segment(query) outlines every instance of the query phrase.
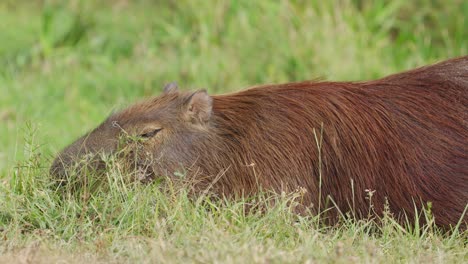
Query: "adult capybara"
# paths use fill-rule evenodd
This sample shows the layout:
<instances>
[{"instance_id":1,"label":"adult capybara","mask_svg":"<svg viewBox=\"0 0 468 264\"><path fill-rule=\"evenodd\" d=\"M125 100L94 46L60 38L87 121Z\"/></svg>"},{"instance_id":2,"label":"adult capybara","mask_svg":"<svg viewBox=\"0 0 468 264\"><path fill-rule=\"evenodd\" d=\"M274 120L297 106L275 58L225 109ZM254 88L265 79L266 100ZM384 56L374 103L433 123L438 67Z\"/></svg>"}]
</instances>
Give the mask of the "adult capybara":
<instances>
[{"instance_id":1,"label":"adult capybara","mask_svg":"<svg viewBox=\"0 0 468 264\"><path fill-rule=\"evenodd\" d=\"M468 163L467 154L468 132L468 55L373 81L361 82L306 82L259 86L231 94L211 96L204 91L180 92L174 84L166 86L162 95L136 104L107 118L101 125L63 150L51 166L51 174L64 179L68 169L81 157L101 153L115 153L122 144L122 135L140 138L133 145L138 152L135 162L140 180L150 180L161 175L172 175L183 170L187 177L197 179L199 186L210 187L213 192L222 196L249 195L259 190L290 191L300 188L306 192L301 203L316 213L320 201L323 210L325 204L336 206L342 213L352 211L356 217L366 216L369 210L369 192L375 212L381 213L386 202L393 213L400 215L404 212L410 219L414 219L415 209L431 201L436 223L441 226L455 225L461 219L465 226L468 219L463 212L468 203ZM99 156L94 156L94 166L100 166Z\"/></svg>"}]
</instances>

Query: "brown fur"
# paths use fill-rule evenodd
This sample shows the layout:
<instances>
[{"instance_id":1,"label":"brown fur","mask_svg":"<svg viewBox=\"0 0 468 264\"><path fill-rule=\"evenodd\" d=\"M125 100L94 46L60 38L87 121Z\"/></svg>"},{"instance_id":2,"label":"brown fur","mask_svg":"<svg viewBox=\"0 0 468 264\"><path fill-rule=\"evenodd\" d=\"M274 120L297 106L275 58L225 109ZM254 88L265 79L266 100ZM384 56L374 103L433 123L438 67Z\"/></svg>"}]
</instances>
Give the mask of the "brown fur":
<instances>
[{"instance_id":1,"label":"brown fur","mask_svg":"<svg viewBox=\"0 0 468 264\"><path fill-rule=\"evenodd\" d=\"M322 205L326 203L326 197L331 197L341 211L353 211L356 216L364 217L370 208L366 193L373 190L372 202L377 213L381 213L387 198L391 211L398 214L404 212L413 220L415 206L420 208L422 203L431 202L437 225L445 226L457 224L468 201L468 162L467 155L468 129L466 120L468 109L468 57L466 56L368 82L307 82L260 86L236 93L211 97L203 91L192 93L179 92L174 85L167 86L163 95L140 103L111 116L96 129L64 150L52 165L52 173L61 176L74 157L101 151L111 153L116 150L118 137L123 133L147 136L141 144L143 162L148 168L145 177L165 174L169 175L182 168L188 168L189 177L198 177L202 186L211 186L216 193L227 196L255 193L261 188L277 191L290 191L300 188L307 190L302 203L307 206L313 204L312 211L317 212L320 192ZM462 221L466 224L468 219L465 214ZM320 177L322 186L319 193Z\"/></svg>"}]
</instances>

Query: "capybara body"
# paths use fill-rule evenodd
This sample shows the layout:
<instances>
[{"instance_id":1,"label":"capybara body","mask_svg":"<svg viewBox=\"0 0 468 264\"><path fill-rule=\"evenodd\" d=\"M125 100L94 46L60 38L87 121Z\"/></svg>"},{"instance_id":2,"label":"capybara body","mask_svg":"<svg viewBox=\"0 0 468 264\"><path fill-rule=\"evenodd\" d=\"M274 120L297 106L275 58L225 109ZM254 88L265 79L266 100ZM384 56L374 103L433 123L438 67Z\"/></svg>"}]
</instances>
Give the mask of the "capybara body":
<instances>
[{"instance_id":1,"label":"capybara body","mask_svg":"<svg viewBox=\"0 0 468 264\"><path fill-rule=\"evenodd\" d=\"M204 91L180 92L174 84L166 86L162 95L139 103L112 115L98 127L62 151L51 166L51 174L64 178L68 167L85 154L116 153L122 135L139 137L136 166L142 180L150 180L161 175L171 176L176 172L184 172L187 178L197 179L199 188L207 188L221 196L249 195L261 190L285 191L306 190L301 203L313 212L317 212L319 204L337 207L342 213L351 212L358 217L367 216L372 202L374 212L382 213L386 203L394 214L400 216L404 213L412 220L416 210L430 202L436 223L441 226L455 225L460 220L466 225L467 217L463 212L468 203L468 163L467 154L468 132L468 57L466 56L368 82L307 82L260 86L231 94L211 96ZM329 214L332 219L337 217L337 209L332 209Z\"/></svg>"}]
</instances>

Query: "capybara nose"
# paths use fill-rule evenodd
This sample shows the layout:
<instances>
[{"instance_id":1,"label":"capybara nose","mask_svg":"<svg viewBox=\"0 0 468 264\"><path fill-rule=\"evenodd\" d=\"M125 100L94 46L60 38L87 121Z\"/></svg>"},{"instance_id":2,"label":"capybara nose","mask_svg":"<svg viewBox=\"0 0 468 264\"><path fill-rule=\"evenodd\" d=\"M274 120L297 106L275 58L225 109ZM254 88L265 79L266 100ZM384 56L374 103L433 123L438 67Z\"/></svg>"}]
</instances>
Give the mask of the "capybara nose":
<instances>
[{"instance_id":1,"label":"capybara nose","mask_svg":"<svg viewBox=\"0 0 468 264\"><path fill-rule=\"evenodd\" d=\"M59 182L64 182L67 178L67 167L65 159L64 161L60 156L56 158L55 158L49 170L49 174L51 177L53 179Z\"/></svg>"}]
</instances>

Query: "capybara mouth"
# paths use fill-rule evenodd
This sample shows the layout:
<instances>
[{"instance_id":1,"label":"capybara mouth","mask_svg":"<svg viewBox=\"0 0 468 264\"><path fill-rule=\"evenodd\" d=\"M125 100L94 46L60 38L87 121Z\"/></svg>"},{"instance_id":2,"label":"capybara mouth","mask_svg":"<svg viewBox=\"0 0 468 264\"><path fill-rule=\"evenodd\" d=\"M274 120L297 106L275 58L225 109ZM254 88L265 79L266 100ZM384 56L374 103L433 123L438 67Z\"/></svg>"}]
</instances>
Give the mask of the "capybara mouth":
<instances>
[{"instance_id":1,"label":"capybara mouth","mask_svg":"<svg viewBox=\"0 0 468 264\"><path fill-rule=\"evenodd\" d=\"M74 178L78 175L84 175L89 173L98 174L103 173L106 169L106 164L98 155L92 154L87 154L78 158L74 158L69 156L59 157L55 159L51 167L49 172L54 178L60 184L68 182Z\"/></svg>"}]
</instances>

